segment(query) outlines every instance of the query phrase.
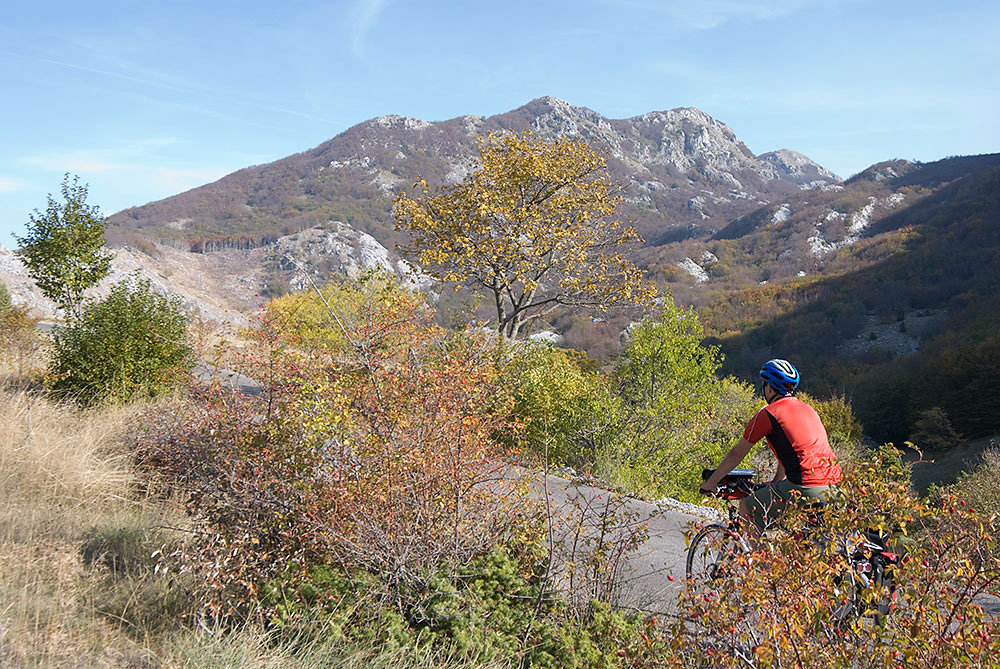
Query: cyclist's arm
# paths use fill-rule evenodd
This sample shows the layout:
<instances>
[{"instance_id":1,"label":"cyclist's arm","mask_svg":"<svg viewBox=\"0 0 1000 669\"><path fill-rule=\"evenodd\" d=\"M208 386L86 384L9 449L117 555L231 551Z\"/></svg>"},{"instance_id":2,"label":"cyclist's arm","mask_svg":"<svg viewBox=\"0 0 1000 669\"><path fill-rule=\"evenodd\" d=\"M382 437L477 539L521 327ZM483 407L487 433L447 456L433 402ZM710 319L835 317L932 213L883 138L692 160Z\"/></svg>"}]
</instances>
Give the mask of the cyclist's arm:
<instances>
[{"instance_id":1,"label":"cyclist's arm","mask_svg":"<svg viewBox=\"0 0 1000 669\"><path fill-rule=\"evenodd\" d=\"M786 475L785 469L783 465L779 459L774 477L771 482L772 484L785 479Z\"/></svg>"},{"instance_id":2,"label":"cyclist's arm","mask_svg":"<svg viewBox=\"0 0 1000 669\"><path fill-rule=\"evenodd\" d=\"M712 475L701 485L700 490L714 493L718 491L718 483L738 465L752 448L752 444L742 438L738 442L722 459Z\"/></svg>"}]
</instances>

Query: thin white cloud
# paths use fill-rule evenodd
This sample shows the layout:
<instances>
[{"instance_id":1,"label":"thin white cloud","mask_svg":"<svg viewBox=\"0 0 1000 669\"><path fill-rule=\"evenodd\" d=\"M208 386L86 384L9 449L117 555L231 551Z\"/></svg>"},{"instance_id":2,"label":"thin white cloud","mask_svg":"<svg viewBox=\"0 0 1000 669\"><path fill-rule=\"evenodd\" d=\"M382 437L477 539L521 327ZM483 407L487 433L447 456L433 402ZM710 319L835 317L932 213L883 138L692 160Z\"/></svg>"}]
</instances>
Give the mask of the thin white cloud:
<instances>
[{"instance_id":1,"label":"thin white cloud","mask_svg":"<svg viewBox=\"0 0 1000 669\"><path fill-rule=\"evenodd\" d=\"M54 59L12 52L0 49L0 55L21 58L129 82L177 94L165 100L150 100L159 106L170 103L174 108L183 109L208 117L247 124L244 118L209 108L188 103L175 103L174 100L191 98L198 95L208 95L215 101L231 104L236 103L242 107L248 104L259 110L322 122L330 122L328 118L297 110L274 105L260 98L241 93L235 93L204 85L194 81L178 81L164 74L152 71L141 71L137 74L133 74L86 66ZM359 55L365 38L375 23L386 0L362 0L354 20L352 34L352 43Z\"/></svg>"},{"instance_id":2,"label":"thin white cloud","mask_svg":"<svg viewBox=\"0 0 1000 669\"><path fill-rule=\"evenodd\" d=\"M15 192L24 190L27 188L27 184L19 179L6 177L0 177L0 192Z\"/></svg>"},{"instance_id":3,"label":"thin white cloud","mask_svg":"<svg viewBox=\"0 0 1000 669\"><path fill-rule=\"evenodd\" d=\"M361 57L364 52L365 43L368 35L377 22L386 5L386 0L359 0L351 13L351 22L349 27L351 39L351 45L352 51L356 57Z\"/></svg>"},{"instance_id":4,"label":"thin white cloud","mask_svg":"<svg viewBox=\"0 0 1000 669\"><path fill-rule=\"evenodd\" d=\"M135 76L130 74L92 67L60 60L2 50L0 54L47 64L97 75L121 80L162 89L175 93L188 93L189 87L166 82L151 76Z\"/></svg>"},{"instance_id":5,"label":"thin white cloud","mask_svg":"<svg viewBox=\"0 0 1000 669\"><path fill-rule=\"evenodd\" d=\"M139 164L148 163L158 150L176 144L178 140L172 137L155 137L139 138L113 148L81 148L64 151L45 152L23 158L24 164L60 172L71 172L85 174L102 173L134 169Z\"/></svg>"},{"instance_id":6,"label":"thin white cloud","mask_svg":"<svg viewBox=\"0 0 1000 669\"><path fill-rule=\"evenodd\" d=\"M663 20L680 28L708 30L732 21L753 22L772 20L795 13L811 6L824 6L835 0L666 0L619 0L608 3L617 7L645 13L649 16L658 16Z\"/></svg>"},{"instance_id":7,"label":"thin white cloud","mask_svg":"<svg viewBox=\"0 0 1000 669\"><path fill-rule=\"evenodd\" d=\"M50 152L24 158L23 162L32 166L62 172L85 173L99 173L120 170L127 168L128 164L113 160L110 152L102 150L79 149L65 152Z\"/></svg>"}]
</instances>

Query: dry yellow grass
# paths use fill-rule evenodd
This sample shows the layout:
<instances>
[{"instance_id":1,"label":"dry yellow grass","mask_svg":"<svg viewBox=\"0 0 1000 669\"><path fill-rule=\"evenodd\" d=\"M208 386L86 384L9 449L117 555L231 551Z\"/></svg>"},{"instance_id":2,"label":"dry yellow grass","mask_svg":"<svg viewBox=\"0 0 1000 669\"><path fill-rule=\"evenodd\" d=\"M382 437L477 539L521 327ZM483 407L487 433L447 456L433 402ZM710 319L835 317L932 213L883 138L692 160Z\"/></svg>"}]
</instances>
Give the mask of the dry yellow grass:
<instances>
[{"instance_id":1,"label":"dry yellow grass","mask_svg":"<svg viewBox=\"0 0 1000 669\"><path fill-rule=\"evenodd\" d=\"M25 392L0 391L0 664L16 666L119 666L133 662L125 658L142 656L145 652L105 618L83 605L81 595L97 575L83 565L79 546L88 532L99 526L120 522L123 517L144 515L140 504L129 497L133 480L127 456L119 445L136 420L142 407L121 407L83 413Z\"/></svg>"},{"instance_id":2,"label":"dry yellow grass","mask_svg":"<svg viewBox=\"0 0 1000 669\"><path fill-rule=\"evenodd\" d=\"M117 445L134 422L139 410L127 407L87 413L21 392L2 392L0 396L0 542L26 542L35 537L58 540L77 536L82 525L93 522L95 515L113 509L117 512L128 497L132 480L127 456Z\"/></svg>"}]
</instances>

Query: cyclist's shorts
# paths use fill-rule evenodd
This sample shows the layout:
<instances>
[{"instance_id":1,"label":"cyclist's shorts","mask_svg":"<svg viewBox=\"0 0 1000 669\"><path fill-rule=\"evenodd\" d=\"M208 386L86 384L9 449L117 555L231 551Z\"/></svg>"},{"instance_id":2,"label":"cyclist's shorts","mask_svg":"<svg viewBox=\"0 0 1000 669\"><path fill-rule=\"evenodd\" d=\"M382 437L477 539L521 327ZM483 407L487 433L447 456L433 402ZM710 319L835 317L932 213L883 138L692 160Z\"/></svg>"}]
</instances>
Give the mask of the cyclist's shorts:
<instances>
[{"instance_id":1,"label":"cyclist's shorts","mask_svg":"<svg viewBox=\"0 0 1000 669\"><path fill-rule=\"evenodd\" d=\"M804 486L793 484L787 478L759 489L753 495L747 496L746 501L751 519L762 532L772 525L784 512L793 495L791 491L798 491L797 498L815 503L825 504L833 486Z\"/></svg>"}]
</instances>

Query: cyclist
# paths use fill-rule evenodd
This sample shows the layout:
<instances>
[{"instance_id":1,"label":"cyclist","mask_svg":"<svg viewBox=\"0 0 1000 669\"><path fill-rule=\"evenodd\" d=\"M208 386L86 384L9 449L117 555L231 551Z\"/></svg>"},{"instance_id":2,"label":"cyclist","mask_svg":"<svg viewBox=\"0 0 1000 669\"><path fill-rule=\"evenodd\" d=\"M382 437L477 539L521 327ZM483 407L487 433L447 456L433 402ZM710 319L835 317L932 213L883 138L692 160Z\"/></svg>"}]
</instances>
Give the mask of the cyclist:
<instances>
[{"instance_id":1,"label":"cyclist","mask_svg":"<svg viewBox=\"0 0 1000 669\"><path fill-rule=\"evenodd\" d=\"M717 494L719 482L741 462L755 443L765 437L778 462L772 482L740 501L741 514L752 522L758 533L766 529L781 515L794 495L823 504L831 487L841 480L841 472L820 418L811 407L793 395L801 380L798 370L786 360L774 359L765 362L759 372L764 398L769 403L751 419L738 443L723 457L715 471L701 486L700 491L706 494Z\"/></svg>"}]
</instances>

